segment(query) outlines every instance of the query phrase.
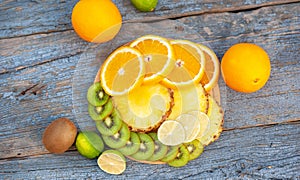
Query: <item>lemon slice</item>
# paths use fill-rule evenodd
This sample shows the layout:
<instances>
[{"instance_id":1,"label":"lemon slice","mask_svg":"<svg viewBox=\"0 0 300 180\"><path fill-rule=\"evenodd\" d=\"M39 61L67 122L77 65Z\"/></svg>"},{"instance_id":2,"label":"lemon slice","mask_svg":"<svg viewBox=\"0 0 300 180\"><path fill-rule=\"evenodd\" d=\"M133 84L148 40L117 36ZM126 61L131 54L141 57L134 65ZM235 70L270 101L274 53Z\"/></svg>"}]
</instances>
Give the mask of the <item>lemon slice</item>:
<instances>
[{"instance_id":1,"label":"lemon slice","mask_svg":"<svg viewBox=\"0 0 300 180\"><path fill-rule=\"evenodd\" d=\"M120 174L124 172L126 168L126 162L125 158L119 151L113 150L106 150L106 151L102 153L99 157L97 161L98 165L100 168L101 169L107 173L112 174L116 174L114 175Z\"/></svg>"},{"instance_id":2,"label":"lemon slice","mask_svg":"<svg viewBox=\"0 0 300 180\"><path fill-rule=\"evenodd\" d=\"M197 136L199 134L201 125L200 124L200 119L196 116L192 114L182 114L175 120L177 121L184 127L185 131L185 137L186 135L184 142L185 143L193 141Z\"/></svg>"},{"instance_id":3,"label":"lemon slice","mask_svg":"<svg viewBox=\"0 0 300 180\"><path fill-rule=\"evenodd\" d=\"M136 49L142 53L143 55L145 65L146 69L146 76L144 80L144 83L154 83L158 82L163 79L166 75L170 73L174 66L174 65L175 64L171 63L174 58L174 53L172 45L170 44L168 40L162 37L153 35L147 35L139 38L133 41L130 45L130 47L132 47Z\"/></svg>"},{"instance_id":4,"label":"lemon slice","mask_svg":"<svg viewBox=\"0 0 300 180\"><path fill-rule=\"evenodd\" d=\"M209 128L210 127L209 116L208 118L207 114L204 113L199 111L192 111L188 113L190 114L197 117L199 119L200 125L200 130L196 138L196 139L200 139L205 133Z\"/></svg>"},{"instance_id":5,"label":"lemon slice","mask_svg":"<svg viewBox=\"0 0 300 180\"><path fill-rule=\"evenodd\" d=\"M166 86L173 89L177 89L178 87L183 86L195 84L199 82L204 74L205 61L205 57L204 54L197 44L190 41L184 40L171 40L170 42L173 47L175 55L175 59L171 62L175 65L174 66L173 70L163 79L162 83Z\"/></svg>"},{"instance_id":6,"label":"lemon slice","mask_svg":"<svg viewBox=\"0 0 300 180\"><path fill-rule=\"evenodd\" d=\"M142 81L144 77L145 69L144 62L142 58L142 54L137 50L133 48L128 47L124 46L126 47L121 47L116 50L111 54L109 56L106 60L102 66L100 73L100 78L101 84L106 93L112 96L122 95L127 93L139 85Z\"/></svg>"},{"instance_id":7,"label":"lemon slice","mask_svg":"<svg viewBox=\"0 0 300 180\"><path fill-rule=\"evenodd\" d=\"M160 142L166 145L173 146L179 145L185 141L185 130L181 123L177 122L179 121L171 120L166 120L168 121L164 121L158 129L157 134L158 138Z\"/></svg>"},{"instance_id":8,"label":"lemon slice","mask_svg":"<svg viewBox=\"0 0 300 180\"><path fill-rule=\"evenodd\" d=\"M204 85L205 90L208 92L217 84L219 78L220 68L220 63L216 55L211 49L204 45L200 44L198 44L198 47L203 51L205 56L206 62L204 69L205 69L205 73L203 77L200 82L200 83Z\"/></svg>"}]
</instances>

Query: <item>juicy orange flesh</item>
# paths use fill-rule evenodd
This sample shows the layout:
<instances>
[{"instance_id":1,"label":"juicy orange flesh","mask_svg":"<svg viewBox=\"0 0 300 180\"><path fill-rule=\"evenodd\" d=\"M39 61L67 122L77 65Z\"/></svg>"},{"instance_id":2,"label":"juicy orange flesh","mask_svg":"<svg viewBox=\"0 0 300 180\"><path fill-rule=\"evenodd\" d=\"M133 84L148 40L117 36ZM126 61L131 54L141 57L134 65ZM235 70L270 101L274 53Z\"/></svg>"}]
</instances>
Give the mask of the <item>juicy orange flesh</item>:
<instances>
[{"instance_id":1,"label":"juicy orange flesh","mask_svg":"<svg viewBox=\"0 0 300 180\"><path fill-rule=\"evenodd\" d=\"M120 53L115 56L113 61L111 61L109 66L107 66L106 72L110 72L111 73L106 73L106 77L105 78L110 89L114 90L115 91L122 91L129 88L130 87L135 83L136 79L139 75L140 71L140 64L136 56L136 55L126 52L122 53Z\"/></svg>"},{"instance_id":2,"label":"juicy orange flesh","mask_svg":"<svg viewBox=\"0 0 300 180\"><path fill-rule=\"evenodd\" d=\"M161 71L164 67L168 59L168 50L166 46L158 41L154 40L144 40L136 45L135 48L141 52L144 56L145 63L146 75L149 76L156 73Z\"/></svg>"},{"instance_id":3,"label":"juicy orange flesh","mask_svg":"<svg viewBox=\"0 0 300 180\"><path fill-rule=\"evenodd\" d=\"M185 82L191 80L197 75L199 71L201 66L198 59L194 52L193 52L182 46L180 45L174 44L172 45L174 50L176 59L171 63L175 63L175 67L170 73L167 77L170 81L177 82Z\"/></svg>"}]
</instances>

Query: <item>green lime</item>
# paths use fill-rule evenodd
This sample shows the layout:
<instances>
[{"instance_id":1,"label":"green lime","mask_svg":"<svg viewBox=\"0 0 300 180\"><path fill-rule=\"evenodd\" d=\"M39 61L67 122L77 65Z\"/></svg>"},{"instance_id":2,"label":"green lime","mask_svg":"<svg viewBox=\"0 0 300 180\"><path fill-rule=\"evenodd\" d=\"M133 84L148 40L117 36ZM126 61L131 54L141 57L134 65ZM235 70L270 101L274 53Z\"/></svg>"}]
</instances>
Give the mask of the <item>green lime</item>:
<instances>
[{"instance_id":1,"label":"green lime","mask_svg":"<svg viewBox=\"0 0 300 180\"><path fill-rule=\"evenodd\" d=\"M87 158L92 159L98 157L103 150L104 149L104 145L103 141L99 135L94 132L90 131L86 131L84 132L80 132L77 137L76 142L76 144L75 144L78 151L81 155Z\"/></svg>"},{"instance_id":2,"label":"green lime","mask_svg":"<svg viewBox=\"0 0 300 180\"><path fill-rule=\"evenodd\" d=\"M131 0L131 2L136 8L137 9L144 12L149 12L154 10L158 2L158 0Z\"/></svg>"},{"instance_id":3,"label":"green lime","mask_svg":"<svg viewBox=\"0 0 300 180\"><path fill-rule=\"evenodd\" d=\"M97 161L99 167L104 171L110 174L120 174L124 172L126 168L126 160L125 158L119 151L115 150L106 150L100 155Z\"/></svg>"}]
</instances>

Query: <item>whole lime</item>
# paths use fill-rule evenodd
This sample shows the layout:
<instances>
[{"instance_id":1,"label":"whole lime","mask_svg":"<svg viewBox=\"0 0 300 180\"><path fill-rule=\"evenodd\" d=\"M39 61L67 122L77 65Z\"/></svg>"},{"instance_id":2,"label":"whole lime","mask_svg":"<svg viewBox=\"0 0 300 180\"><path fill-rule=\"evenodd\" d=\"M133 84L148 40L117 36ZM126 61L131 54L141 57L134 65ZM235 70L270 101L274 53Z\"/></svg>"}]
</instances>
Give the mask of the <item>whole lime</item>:
<instances>
[{"instance_id":1,"label":"whole lime","mask_svg":"<svg viewBox=\"0 0 300 180\"><path fill-rule=\"evenodd\" d=\"M103 141L99 135L94 132L90 131L86 131L84 132L80 132L77 137L76 142L76 144L75 144L78 151L81 155L87 158L92 159L98 157L100 154L104 149L104 145Z\"/></svg>"},{"instance_id":2,"label":"whole lime","mask_svg":"<svg viewBox=\"0 0 300 180\"><path fill-rule=\"evenodd\" d=\"M144 12L149 12L154 10L158 2L158 0L131 0L131 2L136 8L137 9Z\"/></svg>"}]
</instances>

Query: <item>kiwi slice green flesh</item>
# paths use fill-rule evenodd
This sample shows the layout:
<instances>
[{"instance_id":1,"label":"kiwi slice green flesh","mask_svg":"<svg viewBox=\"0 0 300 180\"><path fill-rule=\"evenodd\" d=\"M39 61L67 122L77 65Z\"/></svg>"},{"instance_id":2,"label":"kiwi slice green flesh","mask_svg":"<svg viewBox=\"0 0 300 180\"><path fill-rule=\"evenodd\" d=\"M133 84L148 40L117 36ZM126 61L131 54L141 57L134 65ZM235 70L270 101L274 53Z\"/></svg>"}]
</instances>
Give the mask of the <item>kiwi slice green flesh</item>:
<instances>
[{"instance_id":1,"label":"kiwi slice green flesh","mask_svg":"<svg viewBox=\"0 0 300 180\"><path fill-rule=\"evenodd\" d=\"M101 86L100 82L99 82L92 84L89 88L87 94L87 99L90 104L97 107L100 106L104 105L108 100L109 98L108 93L107 95Z\"/></svg>"},{"instance_id":2,"label":"kiwi slice green flesh","mask_svg":"<svg viewBox=\"0 0 300 180\"><path fill-rule=\"evenodd\" d=\"M185 145L181 145L179 148L179 150L175 158L175 159L172 160L168 162L168 166L169 165L173 167L181 167L185 165L189 162L189 157L190 155L188 150Z\"/></svg>"},{"instance_id":3,"label":"kiwi slice green flesh","mask_svg":"<svg viewBox=\"0 0 300 180\"><path fill-rule=\"evenodd\" d=\"M176 158L177 155L179 150L178 151L179 147L180 146L168 146L168 150L166 155L161 159L161 161L166 162L168 162Z\"/></svg>"},{"instance_id":4,"label":"kiwi slice green flesh","mask_svg":"<svg viewBox=\"0 0 300 180\"><path fill-rule=\"evenodd\" d=\"M96 121L96 126L99 132L103 135L111 136L117 133L121 128L123 123L121 119L119 114L118 114L117 110L113 110L113 112L107 117L103 120L99 121Z\"/></svg>"},{"instance_id":5,"label":"kiwi slice green flesh","mask_svg":"<svg viewBox=\"0 0 300 180\"><path fill-rule=\"evenodd\" d=\"M88 111L91 118L96 121L101 120L102 120L111 114L114 108L113 107L113 103L110 97L109 99L105 105L103 106L94 106L90 104L88 106Z\"/></svg>"},{"instance_id":6,"label":"kiwi slice green flesh","mask_svg":"<svg viewBox=\"0 0 300 180\"><path fill-rule=\"evenodd\" d=\"M103 135L102 137L105 144L111 148L117 149L122 147L125 146L130 137L130 132L128 126L124 123L122 123L122 126L120 130L116 133L114 135L108 136Z\"/></svg>"},{"instance_id":7,"label":"kiwi slice green flesh","mask_svg":"<svg viewBox=\"0 0 300 180\"><path fill-rule=\"evenodd\" d=\"M149 133L148 135L153 139L155 146L154 154L148 159L146 160L153 161L157 161L161 159L166 155L168 151L168 147L167 146L163 144L158 140L157 133Z\"/></svg>"},{"instance_id":8,"label":"kiwi slice green flesh","mask_svg":"<svg viewBox=\"0 0 300 180\"><path fill-rule=\"evenodd\" d=\"M118 149L122 154L127 156L131 155L135 153L139 150L140 146L140 140L138 134L134 132L130 132L130 138L127 142L126 145Z\"/></svg>"},{"instance_id":9,"label":"kiwi slice green flesh","mask_svg":"<svg viewBox=\"0 0 300 180\"><path fill-rule=\"evenodd\" d=\"M201 144L199 140L196 139L191 142L187 143L184 144L188 150L190 155L189 158L189 160L193 160L200 156L202 153L204 149L203 145Z\"/></svg>"},{"instance_id":10,"label":"kiwi slice green flesh","mask_svg":"<svg viewBox=\"0 0 300 180\"><path fill-rule=\"evenodd\" d=\"M135 153L131 155L131 157L137 160L145 160L149 158L154 154L155 148L154 142L153 140L149 135L141 133L138 133L140 139L140 143L139 150Z\"/></svg>"}]
</instances>

